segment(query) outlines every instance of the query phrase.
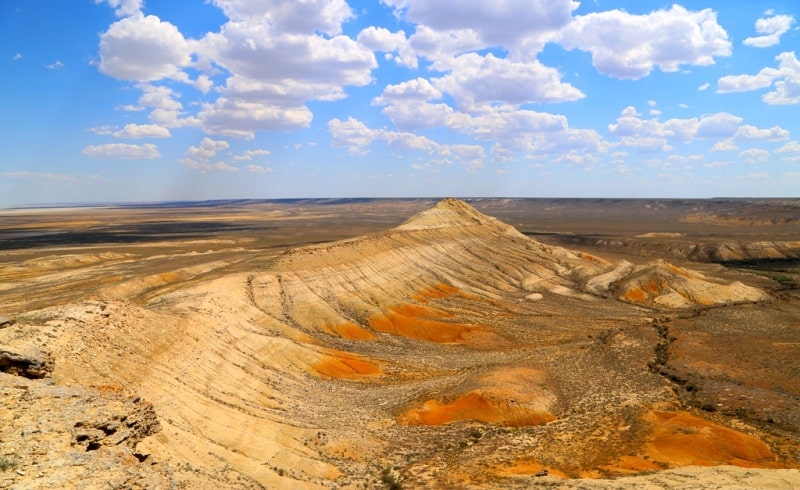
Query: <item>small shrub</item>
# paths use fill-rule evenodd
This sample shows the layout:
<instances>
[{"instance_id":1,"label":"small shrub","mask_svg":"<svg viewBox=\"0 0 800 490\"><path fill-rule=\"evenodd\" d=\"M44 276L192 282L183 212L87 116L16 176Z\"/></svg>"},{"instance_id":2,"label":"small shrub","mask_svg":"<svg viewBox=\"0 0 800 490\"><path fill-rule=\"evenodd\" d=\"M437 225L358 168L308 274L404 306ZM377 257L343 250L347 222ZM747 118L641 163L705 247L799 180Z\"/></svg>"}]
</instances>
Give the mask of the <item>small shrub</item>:
<instances>
[{"instance_id":1,"label":"small shrub","mask_svg":"<svg viewBox=\"0 0 800 490\"><path fill-rule=\"evenodd\" d=\"M16 468L18 464L17 460L14 458L10 458L6 456L2 456L0 459L0 470L5 471Z\"/></svg>"},{"instance_id":2,"label":"small shrub","mask_svg":"<svg viewBox=\"0 0 800 490\"><path fill-rule=\"evenodd\" d=\"M402 476L398 473L390 466L387 466L383 468L381 475L381 481L385 484L388 489L393 490L402 490Z\"/></svg>"}]
</instances>

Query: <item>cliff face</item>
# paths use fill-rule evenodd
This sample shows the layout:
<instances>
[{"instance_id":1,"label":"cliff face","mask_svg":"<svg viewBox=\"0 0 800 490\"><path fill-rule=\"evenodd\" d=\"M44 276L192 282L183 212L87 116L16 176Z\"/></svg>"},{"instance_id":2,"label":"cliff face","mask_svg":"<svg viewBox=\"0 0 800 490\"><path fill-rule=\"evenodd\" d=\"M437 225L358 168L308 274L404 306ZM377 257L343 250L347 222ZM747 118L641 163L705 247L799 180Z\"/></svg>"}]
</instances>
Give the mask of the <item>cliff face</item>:
<instances>
[{"instance_id":1,"label":"cliff face","mask_svg":"<svg viewBox=\"0 0 800 490\"><path fill-rule=\"evenodd\" d=\"M636 266L540 243L452 198L383 233L299 249L228 272L219 260L146 279L165 286L137 302L128 301L125 287L111 288L92 300L18 314L16 323L0 331L0 342L15 352L41 352L54 360L50 381L25 380L25 391L49 402L36 404L19 397L5 405L9 417L35 405L66 414L59 422L37 428L59 443L40 444L36 453L25 453L22 439L6 439L17 457L15 472L0 473L6 484L28 485L38 478L81 489L80 478L127 482L145 488L175 483L194 488L380 486L382 479L405 479L410 486L524 486L547 466L550 476L595 477L697 464L773 468L797 463L776 453L752 427L732 427L725 419L687 412L676 394L676 386L652 369L663 340L653 318L669 319L682 309L767 300L765 292L739 283L725 283L662 261ZM78 479L71 483L63 459L80 459ZM13 400L17 377L2 375L6 400ZM81 465L100 464L86 456L105 458L107 473L92 473ZM219 271L206 280L193 280L198 269Z\"/></svg>"}]
</instances>

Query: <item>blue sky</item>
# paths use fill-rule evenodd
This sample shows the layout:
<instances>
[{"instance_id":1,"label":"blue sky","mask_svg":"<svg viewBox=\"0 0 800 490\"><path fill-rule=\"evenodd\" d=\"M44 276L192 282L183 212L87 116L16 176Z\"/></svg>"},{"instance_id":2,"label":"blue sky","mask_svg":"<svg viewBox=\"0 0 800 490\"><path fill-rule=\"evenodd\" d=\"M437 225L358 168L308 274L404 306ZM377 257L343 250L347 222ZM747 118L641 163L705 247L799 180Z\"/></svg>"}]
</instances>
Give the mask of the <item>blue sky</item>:
<instances>
[{"instance_id":1,"label":"blue sky","mask_svg":"<svg viewBox=\"0 0 800 490\"><path fill-rule=\"evenodd\" d=\"M223 199L228 198L478 196L563 197L704 197L727 196L797 197L800 186L800 4L793 0L757 2L572 0L361 0L2 0L0 10L0 206L40 203Z\"/></svg>"}]
</instances>

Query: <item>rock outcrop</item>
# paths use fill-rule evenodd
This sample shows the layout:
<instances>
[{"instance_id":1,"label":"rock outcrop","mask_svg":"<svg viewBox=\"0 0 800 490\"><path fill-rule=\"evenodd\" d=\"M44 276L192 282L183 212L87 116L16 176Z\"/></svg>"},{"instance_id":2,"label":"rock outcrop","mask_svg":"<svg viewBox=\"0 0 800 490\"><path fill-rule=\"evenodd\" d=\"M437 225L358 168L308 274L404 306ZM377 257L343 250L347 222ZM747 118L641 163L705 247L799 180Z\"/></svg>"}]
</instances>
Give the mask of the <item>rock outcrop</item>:
<instances>
[{"instance_id":1,"label":"rock outcrop","mask_svg":"<svg viewBox=\"0 0 800 490\"><path fill-rule=\"evenodd\" d=\"M51 355L34 347L28 347L18 348L0 345L0 371L29 378L41 378L48 377L52 374L54 360Z\"/></svg>"},{"instance_id":2,"label":"rock outcrop","mask_svg":"<svg viewBox=\"0 0 800 490\"><path fill-rule=\"evenodd\" d=\"M0 473L0 488L140 488L169 488L170 478L162 471L167 468L152 467L145 454L138 452L137 445L143 438L157 434L160 428L153 406L139 397L127 395L118 387L104 387L58 386L0 373L0 414L4 418L0 428L0 460L4 467Z\"/></svg>"}]
</instances>

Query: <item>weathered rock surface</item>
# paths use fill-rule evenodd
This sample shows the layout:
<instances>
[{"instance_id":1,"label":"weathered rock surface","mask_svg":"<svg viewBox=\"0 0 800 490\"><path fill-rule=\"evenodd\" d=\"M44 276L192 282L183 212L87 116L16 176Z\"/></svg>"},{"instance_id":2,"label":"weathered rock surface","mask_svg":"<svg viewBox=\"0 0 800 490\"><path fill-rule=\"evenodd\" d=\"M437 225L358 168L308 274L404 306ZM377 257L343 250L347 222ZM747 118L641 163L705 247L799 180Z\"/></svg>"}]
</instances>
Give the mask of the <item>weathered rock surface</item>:
<instances>
[{"instance_id":1,"label":"weathered rock surface","mask_svg":"<svg viewBox=\"0 0 800 490\"><path fill-rule=\"evenodd\" d=\"M122 393L119 388L105 387L98 388L61 386L0 374L0 458L6 467L0 474L0 487L18 489L90 488L169 488L170 480L167 468L157 468L146 462L146 455L138 452L137 445L143 438L156 434L160 429L153 406L137 397L131 397Z\"/></svg>"},{"instance_id":2,"label":"weathered rock surface","mask_svg":"<svg viewBox=\"0 0 800 490\"><path fill-rule=\"evenodd\" d=\"M51 375L53 368L53 359L51 355L33 347L13 347L0 345L0 371L29 378L43 378Z\"/></svg>"}]
</instances>

